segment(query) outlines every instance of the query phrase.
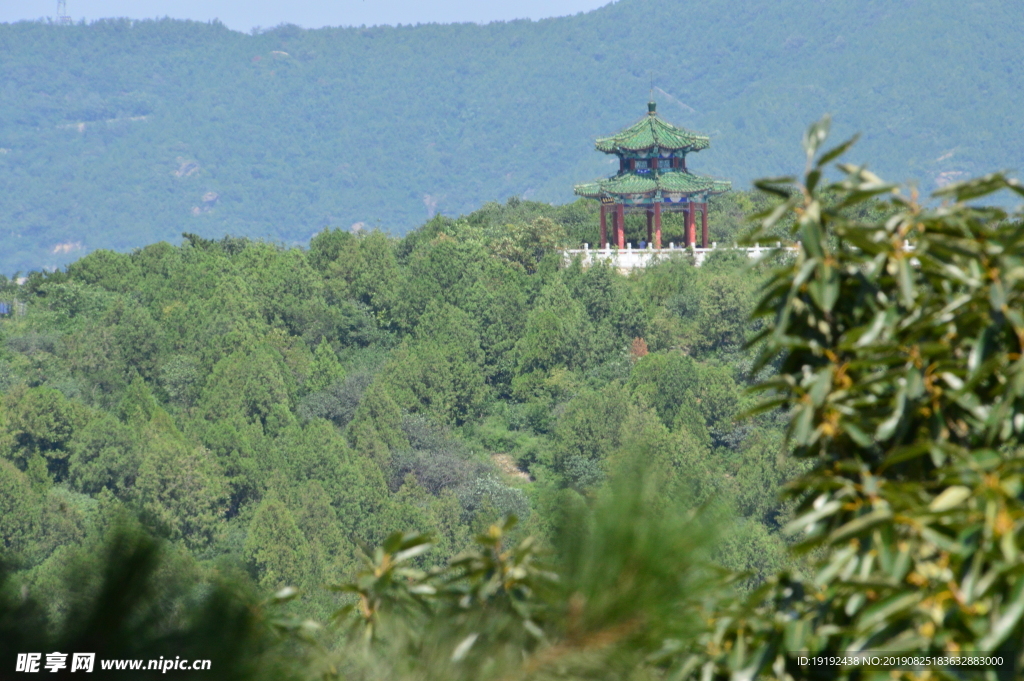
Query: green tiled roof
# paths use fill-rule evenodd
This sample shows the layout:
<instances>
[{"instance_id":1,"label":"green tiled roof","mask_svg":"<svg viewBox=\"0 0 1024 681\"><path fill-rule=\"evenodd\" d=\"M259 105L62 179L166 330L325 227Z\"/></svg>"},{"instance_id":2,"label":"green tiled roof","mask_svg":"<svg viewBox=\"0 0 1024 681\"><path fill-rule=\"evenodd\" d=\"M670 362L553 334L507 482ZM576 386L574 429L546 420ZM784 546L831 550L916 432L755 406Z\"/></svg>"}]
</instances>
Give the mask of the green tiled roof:
<instances>
[{"instance_id":1,"label":"green tiled roof","mask_svg":"<svg viewBox=\"0 0 1024 681\"><path fill-rule=\"evenodd\" d=\"M666 123L658 117L652 102L649 113L630 127L612 136L597 139L595 145L599 151L610 153L626 151L641 151L656 147L660 149L674 151L679 150L698 151L709 147L709 137Z\"/></svg>"},{"instance_id":2,"label":"green tiled roof","mask_svg":"<svg viewBox=\"0 0 1024 681\"><path fill-rule=\"evenodd\" d=\"M731 189L731 182L727 180L721 180L705 176L696 175L685 172L670 172L659 175L657 179L659 189L664 192L679 192L683 193L696 192L720 193Z\"/></svg>"},{"instance_id":3,"label":"green tiled roof","mask_svg":"<svg viewBox=\"0 0 1024 681\"><path fill-rule=\"evenodd\" d=\"M663 173L649 174L627 173L603 180L575 185L574 194L589 198L599 198L603 196L617 196L637 194L651 194L659 190L664 194L716 194L731 190L731 182L680 171L672 171Z\"/></svg>"}]
</instances>

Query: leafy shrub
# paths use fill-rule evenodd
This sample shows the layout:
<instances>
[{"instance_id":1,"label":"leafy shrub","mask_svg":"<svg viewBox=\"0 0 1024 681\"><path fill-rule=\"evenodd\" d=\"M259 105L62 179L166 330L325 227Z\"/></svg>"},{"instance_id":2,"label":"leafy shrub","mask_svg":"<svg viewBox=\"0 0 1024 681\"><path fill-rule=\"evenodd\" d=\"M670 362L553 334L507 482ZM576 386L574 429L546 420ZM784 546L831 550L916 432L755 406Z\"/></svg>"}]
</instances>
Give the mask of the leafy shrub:
<instances>
[{"instance_id":1,"label":"leafy shrub","mask_svg":"<svg viewBox=\"0 0 1024 681\"><path fill-rule=\"evenodd\" d=\"M478 478L471 485L467 486L463 504L467 509L471 511L483 508L485 504L497 511L501 517L512 516L525 520L530 514L530 503L526 495L522 490L505 484L492 473Z\"/></svg>"},{"instance_id":2,"label":"leafy shrub","mask_svg":"<svg viewBox=\"0 0 1024 681\"><path fill-rule=\"evenodd\" d=\"M323 390L312 393L301 400L296 409L298 416L303 419L323 418L331 421L343 429L352 421L365 391L373 381L373 375L367 372L355 372L342 380L332 384Z\"/></svg>"},{"instance_id":3,"label":"leafy shrub","mask_svg":"<svg viewBox=\"0 0 1024 681\"><path fill-rule=\"evenodd\" d=\"M201 392L202 382L202 367L198 360L188 355L175 355L168 360L161 369L160 384L172 401L187 407L193 405Z\"/></svg>"},{"instance_id":4,"label":"leafy shrub","mask_svg":"<svg viewBox=\"0 0 1024 681\"><path fill-rule=\"evenodd\" d=\"M58 336L52 333L42 333L32 330L22 335L11 337L7 339L6 344L9 349L15 352L27 355L32 355L40 352L53 353L56 351Z\"/></svg>"}]
</instances>

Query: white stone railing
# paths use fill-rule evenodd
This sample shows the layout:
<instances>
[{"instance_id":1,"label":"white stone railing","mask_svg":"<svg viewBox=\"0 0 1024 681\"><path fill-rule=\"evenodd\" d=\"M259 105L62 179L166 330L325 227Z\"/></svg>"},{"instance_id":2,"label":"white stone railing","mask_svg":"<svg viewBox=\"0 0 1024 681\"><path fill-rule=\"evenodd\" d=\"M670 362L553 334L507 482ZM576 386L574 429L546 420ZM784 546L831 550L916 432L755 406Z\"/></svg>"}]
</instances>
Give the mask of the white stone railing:
<instances>
[{"instance_id":1,"label":"white stone railing","mask_svg":"<svg viewBox=\"0 0 1024 681\"><path fill-rule=\"evenodd\" d=\"M711 248L683 247L670 243L668 248L655 249L650 245L644 249L634 249L629 244L622 249L608 245L602 249L592 249L585 243L583 249L566 249L562 252L567 264L577 257L581 259L583 265L588 266L598 262L605 262L621 270L628 270L644 267L674 257L692 257L694 264L700 266L709 254L718 250L732 250L744 252L749 258L755 259L784 247L778 242L775 246L762 246L758 243L753 247L733 247L725 249L718 249L717 243L713 243ZM792 250L793 246L786 249Z\"/></svg>"}]
</instances>

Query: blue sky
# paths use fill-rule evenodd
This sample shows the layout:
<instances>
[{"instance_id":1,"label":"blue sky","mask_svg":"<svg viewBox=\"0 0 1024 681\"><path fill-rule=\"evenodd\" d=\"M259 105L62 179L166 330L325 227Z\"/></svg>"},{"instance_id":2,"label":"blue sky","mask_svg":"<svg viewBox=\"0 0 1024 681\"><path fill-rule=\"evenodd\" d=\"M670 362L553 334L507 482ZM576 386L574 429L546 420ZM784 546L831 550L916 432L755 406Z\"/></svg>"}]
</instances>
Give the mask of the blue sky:
<instances>
[{"instance_id":1,"label":"blue sky","mask_svg":"<svg viewBox=\"0 0 1024 681\"><path fill-rule=\"evenodd\" d=\"M218 19L232 29L246 32L255 27L269 28L282 23L291 23L307 28L360 25L471 22L481 23L522 18L536 19L569 15L594 9L607 4L608 0L267 0L66 0L68 14L76 21L83 19L90 21L108 17L155 18L164 16L204 21ZM57 0L0 0L0 23L56 16Z\"/></svg>"}]
</instances>

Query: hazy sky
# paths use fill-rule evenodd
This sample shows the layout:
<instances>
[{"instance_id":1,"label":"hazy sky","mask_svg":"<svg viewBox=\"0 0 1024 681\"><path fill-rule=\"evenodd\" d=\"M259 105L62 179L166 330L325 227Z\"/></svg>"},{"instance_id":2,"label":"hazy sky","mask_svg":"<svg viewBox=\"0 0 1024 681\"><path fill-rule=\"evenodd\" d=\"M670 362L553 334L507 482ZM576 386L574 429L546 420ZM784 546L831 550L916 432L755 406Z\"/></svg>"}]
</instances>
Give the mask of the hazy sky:
<instances>
[{"instance_id":1,"label":"hazy sky","mask_svg":"<svg viewBox=\"0 0 1024 681\"><path fill-rule=\"evenodd\" d=\"M484 22L522 18L537 19L574 14L608 4L609 0L249 0L66 0L68 15L76 21L115 17L147 18L168 17L206 21L217 18L233 30L247 31L257 26L267 28L283 23L291 23L307 28L360 25L471 22ZM0 0L0 22L27 20L56 16L57 0Z\"/></svg>"}]
</instances>

